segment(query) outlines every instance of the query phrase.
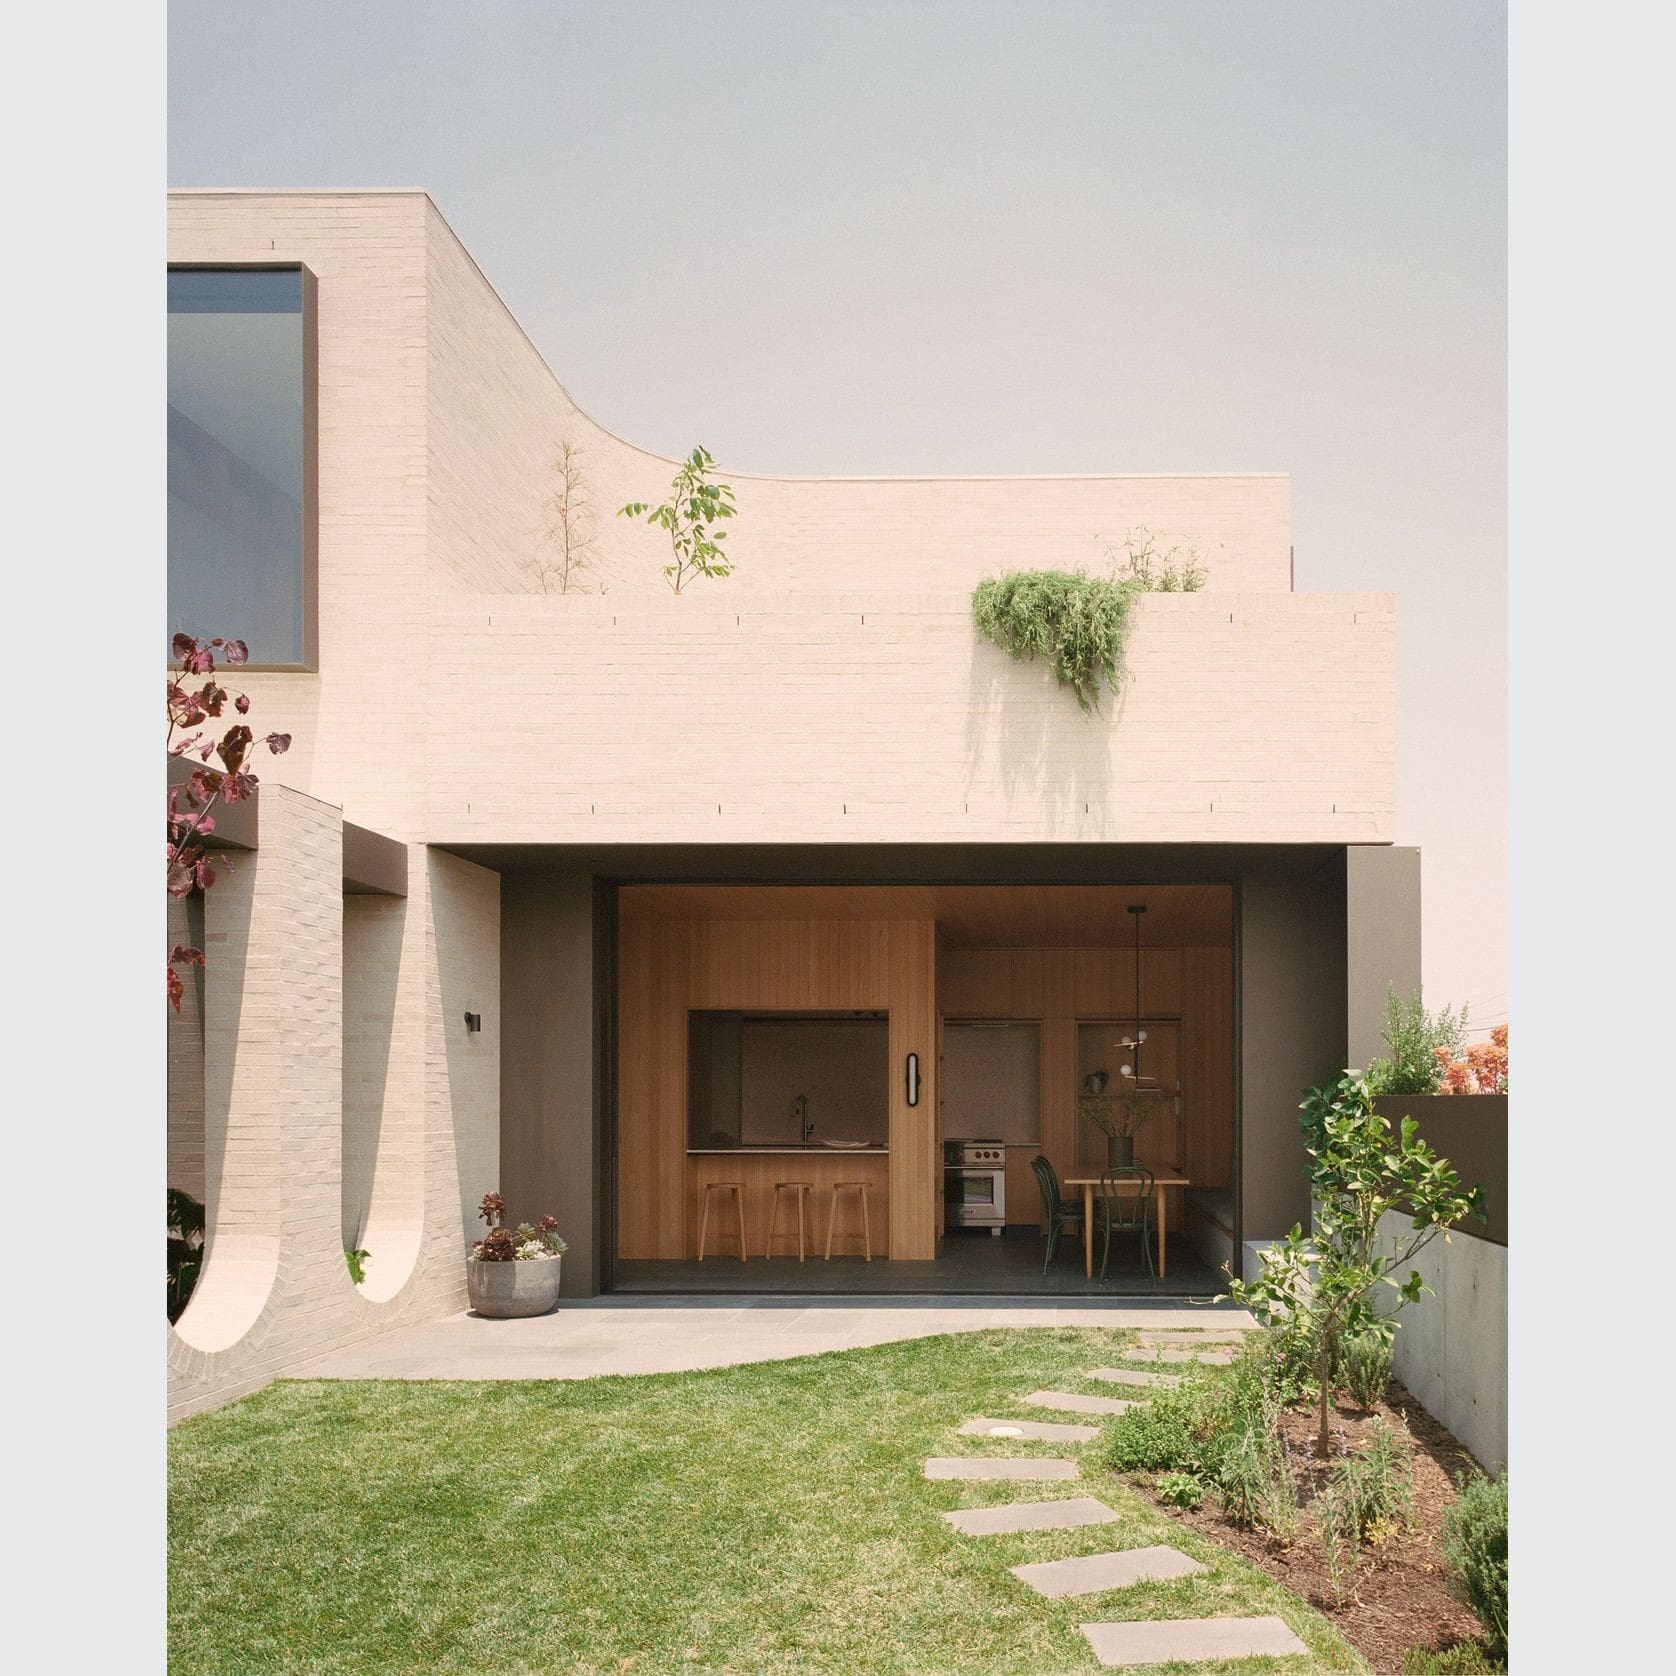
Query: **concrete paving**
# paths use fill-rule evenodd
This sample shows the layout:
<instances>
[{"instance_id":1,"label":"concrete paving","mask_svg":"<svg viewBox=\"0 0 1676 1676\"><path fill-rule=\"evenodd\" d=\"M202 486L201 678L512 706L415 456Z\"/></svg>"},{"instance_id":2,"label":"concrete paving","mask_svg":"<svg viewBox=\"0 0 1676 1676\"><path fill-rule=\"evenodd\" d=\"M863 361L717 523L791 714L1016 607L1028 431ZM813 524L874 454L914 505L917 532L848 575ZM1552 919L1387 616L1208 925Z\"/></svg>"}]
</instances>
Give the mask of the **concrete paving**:
<instances>
[{"instance_id":1,"label":"concrete paving","mask_svg":"<svg viewBox=\"0 0 1676 1676\"><path fill-rule=\"evenodd\" d=\"M957 1458L930 1458L924 1464L924 1476L931 1480L970 1481L1060 1481L1080 1478L1079 1467L1070 1460L1054 1458L961 1457Z\"/></svg>"},{"instance_id":2,"label":"concrete paving","mask_svg":"<svg viewBox=\"0 0 1676 1676\"><path fill-rule=\"evenodd\" d=\"M1170 1546L1157 1546L1013 1566L1012 1573L1041 1595L1054 1599L1129 1587L1141 1581L1173 1579L1202 1572L1206 1567Z\"/></svg>"},{"instance_id":3,"label":"concrete paving","mask_svg":"<svg viewBox=\"0 0 1676 1676\"><path fill-rule=\"evenodd\" d=\"M1103 1415L1119 1415L1136 1405L1133 1401L1073 1393L1050 1391L1035 1391L1020 1399L1033 1406L1070 1412Z\"/></svg>"},{"instance_id":4,"label":"concrete paving","mask_svg":"<svg viewBox=\"0 0 1676 1676\"><path fill-rule=\"evenodd\" d=\"M687 1371L794 1357L943 1334L999 1328L1070 1327L1177 1329L1204 1321L1205 1311L1169 1302L1112 1304L1001 1297L815 1297L759 1296L627 1298L620 1296L563 1302L547 1316L495 1321L464 1311L432 1321L403 1327L325 1355L297 1372L303 1378L485 1380L579 1378Z\"/></svg>"},{"instance_id":5,"label":"concrete paving","mask_svg":"<svg viewBox=\"0 0 1676 1676\"><path fill-rule=\"evenodd\" d=\"M979 1417L967 1421L957 1429L959 1434L1076 1443L1093 1441L1099 1434L1098 1427L1017 1419L999 1419L991 1417Z\"/></svg>"},{"instance_id":6,"label":"concrete paving","mask_svg":"<svg viewBox=\"0 0 1676 1676\"><path fill-rule=\"evenodd\" d=\"M1235 1359L1235 1352L1232 1348L1224 1349L1207 1348L1202 1350L1162 1344L1139 1346L1124 1353L1129 1359L1170 1363L1183 1363L1194 1362L1211 1365L1230 1365Z\"/></svg>"},{"instance_id":7,"label":"concrete paving","mask_svg":"<svg viewBox=\"0 0 1676 1676\"><path fill-rule=\"evenodd\" d=\"M1087 1377L1105 1382L1133 1387L1160 1389L1177 1388L1183 1383L1178 1377L1140 1370L1103 1367L1087 1370Z\"/></svg>"},{"instance_id":8,"label":"concrete paving","mask_svg":"<svg viewBox=\"0 0 1676 1676\"><path fill-rule=\"evenodd\" d=\"M1006 1534L1075 1528L1115 1522L1121 1515L1095 1498L1080 1497L1043 1502L1010 1504L958 1510L942 1514L943 1520L966 1535Z\"/></svg>"},{"instance_id":9,"label":"concrete paving","mask_svg":"<svg viewBox=\"0 0 1676 1676\"><path fill-rule=\"evenodd\" d=\"M1280 1656L1309 1653L1307 1647L1278 1616L1080 1624L1100 1664L1107 1667L1159 1665L1174 1661L1204 1661L1255 1656Z\"/></svg>"},{"instance_id":10,"label":"concrete paving","mask_svg":"<svg viewBox=\"0 0 1676 1676\"><path fill-rule=\"evenodd\" d=\"M1163 1344L1182 1346L1202 1346L1232 1344L1240 1345L1255 1328L1231 1330L1220 1328L1195 1331L1161 1331L1143 1330L1137 1334L1138 1342L1144 1345Z\"/></svg>"}]
</instances>

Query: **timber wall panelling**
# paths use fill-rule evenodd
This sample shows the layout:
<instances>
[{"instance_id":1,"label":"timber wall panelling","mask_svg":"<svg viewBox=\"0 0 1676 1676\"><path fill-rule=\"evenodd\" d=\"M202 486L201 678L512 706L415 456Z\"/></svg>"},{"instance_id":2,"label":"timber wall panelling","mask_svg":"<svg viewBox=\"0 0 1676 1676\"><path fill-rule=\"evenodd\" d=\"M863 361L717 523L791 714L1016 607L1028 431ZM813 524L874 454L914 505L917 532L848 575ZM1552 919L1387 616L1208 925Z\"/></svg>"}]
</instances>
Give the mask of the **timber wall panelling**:
<instances>
[{"instance_id":1,"label":"timber wall panelling","mask_svg":"<svg viewBox=\"0 0 1676 1676\"><path fill-rule=\"evenodd\" d=\"M688 1009L887 1010L890 1018L889 1145L888 1185L872 1204L875 1253L906 1260L935 1257L941 1161L936 1135L936 956L934 923L928 920L691 921L624 916L620 922L619 1033L618 1255L624 1259L696 1256L698 1181L718 1177L715 1164L728 1165L736 1179L756 1181L758 1159L687 1158L687 1017ZM828 1154L775 1159L779 1179L827 1179ZM766 1234L767 1199L747 1194L747 1236L754 1250ZM908 1108L903 1070L909 1052L919 1055L922 1080L919 1104ZM824 1219L827 1201L823 1187L810 1206ZM877 1163L855 1170L872 1178Z\"/></svg>"}]
</instances>

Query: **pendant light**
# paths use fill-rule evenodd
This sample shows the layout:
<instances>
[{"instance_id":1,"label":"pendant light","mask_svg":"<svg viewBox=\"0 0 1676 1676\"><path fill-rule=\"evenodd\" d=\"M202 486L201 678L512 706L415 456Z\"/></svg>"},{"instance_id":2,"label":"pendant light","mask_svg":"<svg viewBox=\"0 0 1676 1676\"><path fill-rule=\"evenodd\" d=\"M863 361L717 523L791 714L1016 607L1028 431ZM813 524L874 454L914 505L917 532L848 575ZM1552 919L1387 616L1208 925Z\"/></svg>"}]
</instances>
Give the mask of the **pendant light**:
<instances>
[{"instance_id":1,"label":"pendant light","mask_svg":"<svg viewBox=\"0 0 1676 1676\"><path fill-rule=\"evenodd\" d=\"M1120 1066L1120 1076L1133 1077L1138 1086L1141 1079L1140 1066L1140 1050L1147 1038L1147 1033L1141 1026L1142 1009L1141 1000L1141 917L1147 910L1145 904L1128 904L1127 911L1133 918L1134 978L1135 1020L1133 1034L1119 1039L1118 1045L1130 1054L1130 1062Z\"/></svg>"}]
</instances>

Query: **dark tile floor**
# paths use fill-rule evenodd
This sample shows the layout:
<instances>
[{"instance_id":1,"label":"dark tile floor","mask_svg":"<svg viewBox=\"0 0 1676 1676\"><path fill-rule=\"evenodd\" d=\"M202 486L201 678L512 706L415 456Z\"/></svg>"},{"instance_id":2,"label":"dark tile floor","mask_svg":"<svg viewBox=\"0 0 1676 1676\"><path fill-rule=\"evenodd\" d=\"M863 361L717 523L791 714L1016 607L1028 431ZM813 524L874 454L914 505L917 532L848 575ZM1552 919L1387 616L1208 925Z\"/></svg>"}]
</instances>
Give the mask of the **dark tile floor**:
<instances>
[{"instance_id":1,"label":"dark tile floor","mask_svg":"<svg viewBox=\"0 0 1676 1676\"><path fill-rule=\"evenodd\" d=\"M835 1257L828 1262L815 1254L800 1264L796 1257L708 1257L703 1261L622 1260L616 1266L616 1293L632 1293L956 1294L1048 1297L1095 1296L1107 1298L1212 1297L1222 1290L1224 1279L1201 1262L1184 1239L1171 1238L1166 1279L1150 1279L1130 1245L1120 1261L1116 1247L1107 1279L1084 1276L1081 1241L1061 1240L1050 1270L1043 1272L1044 1244L1032 1231L1022 1230L997 1239L986 1232L946 1235L935 1262L894 1262L884 1258Z\"/></svg>"}]
</instances>

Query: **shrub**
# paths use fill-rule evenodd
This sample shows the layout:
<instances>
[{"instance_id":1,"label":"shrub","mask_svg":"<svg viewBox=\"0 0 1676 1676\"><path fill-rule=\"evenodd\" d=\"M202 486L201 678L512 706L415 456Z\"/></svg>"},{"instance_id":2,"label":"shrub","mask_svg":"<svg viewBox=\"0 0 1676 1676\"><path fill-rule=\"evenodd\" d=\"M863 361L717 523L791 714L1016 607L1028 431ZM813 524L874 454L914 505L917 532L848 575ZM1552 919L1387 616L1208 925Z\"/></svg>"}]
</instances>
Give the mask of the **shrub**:
<instances>
[{"instance_id":1,"label":"shrub","mask_svg":"<svg viewBox=\"0 0 1676 1676\"><path fill-rule=\"evenodd\" d=\"M1179 1471L1198 1475L1211 1471L1217 1425L1206 1387L1191 1383L1176 1390L1160 1391L1153 1400L1136 1404L1118 1417L1108 1431L1108 1460L1119 1471Z\"/></svg>"},{"instance_id":2,"label":"shrub","mask_svg":"<svg viewBox=\"0 0 1676 1676\"><path fill-rule=\"evenodd\" d=\"M201 1272L206 1222L205 1205L181 1189L169 1188L167 1192L167 1317L170 1323L178 1321L185 1310Z\"/></svg>"},{"instance_id":3,"label":"shrub","mask_svg":"<svg viewBox=\"0 0 1676 1676\"><path fill-rule=\"evenodd\" d=\"M1505 1470L1495 1480L1478 1473L1459 1482L1457 1501L1445 1513L1442 1536L1443 1555L1455 1574L1455 1588L1460 1598L1475 1612L1490 1637L1494 1653L1505 1653L1508 1628L1507 1477Z\"/></svg>"},{"instance_id":4,"label":"shrub","mask_svg":"<svg viewBox=\"0 0 1676 1676\"><path fill-rule=\"evenodd\" d=\"M1318 1501L1318 1533L1328 1579L1336 1604L1342 1605L1364 1540L1378 1542L1407 1525L1412 1517L1412 1457L1405 1427L1398 1431L1377 1420L1368 1446L1360 1453L1341 1457L1334 1465L1326 1487Z\"/></svg>"},{"instance_id":5,"label":"shrub","mask_svg":"<svg viewBox=\"0 0 1676 1676\"><path fill-rule=\"evenodd\" d=\"M364 1284L366 1277L366 1264L371 1254L366 1248L356 1247L344 1251L347 1268L353 1283L358 1286Z\"/></svg>"},{"instance_id":6,"label":"shrub","mask_svg":"<svg viewBox=\"0 0 1676 1676\"><path fill-rule=\"evenodd\" d=\"M1404 1676L1496 1676L1506 1670L1505 1663L1494 1656L1486 1644L1477 1640L1469 1640L1440 1651L1427 1648L1413 1648L1405 1656L1403 1668Z\"/></svg>"},{"instance_id":7,"label":"shrub","mask_svg":"<svg viewBox=\"0 0 1676 1676\"><path fill-rule=\"evenodd\" d=\"M1222 1451L1218 1472L1218 1486L1225 1515L1238 1526L1265 1531L1284 1541L1296 1534L1298 1513L1296 1489L1277 1410L1232 1436Z\"/></svg>"},{"instance_id":8,"label":"shrub","mask_svg":"<svg viewBox=\"0 0 1676 1676\"><path fill-rule=\"evenodd\" d=\"M1382 1034L1390 1057L1375 1059L1367 1071L1369 1091L1376 1096L1436 1094L1444 1083L1445 1065L1461 1056L1467 1022L1466 1008L1457 1015L1447 1007L1435 1017L1428 1012L1418 989L1408 1001L1400 998L1393 987L1388 993Z\"/></svg>"},{"instance_id":9,"label":"shrub","mask_svg":"<svg viewBox=\"0 0 1676 1676\"><path fill-rule=\"evenodd\" d=\"M1357 1540L1381 1541L1388 1535L1407 1526L1412 1517L1412 1446L1405 1426L1394 1428L1376 1419L1368 1445L1361 1452L1340 1458L1333 1470L1334 1478L1344 1486Z\"/></svg>"},{"instance_id":10,"label":"shrub","mask_svg":"<svg viewBox=\"0 0 1676 1676\"><path fill-rule=\"evenodd\" d=\"M1337 1382L1348 1389L1354 1401L1364 1409L1371 1408L1383 1394L1391 1375L1394 1345L1381 1334L1364 1332L1345 1336L1336 1344L1334 1356L1334 1376Z\"/></svg>"},{"instance_id":11,"label":"shrub","mask_svg":"<svg viewBox=\"0 0 1676 1676\"><path fill-rule=\"evenodd\" d=\"M1199 1507L1203 1503L1205 1487L1203 1480L1196 1473L1172 1472L1161 1475L1156 1482L1155 1488L1159 1499L1169 1505L1191 1509Z\"/></svg>"}]
</instances>

